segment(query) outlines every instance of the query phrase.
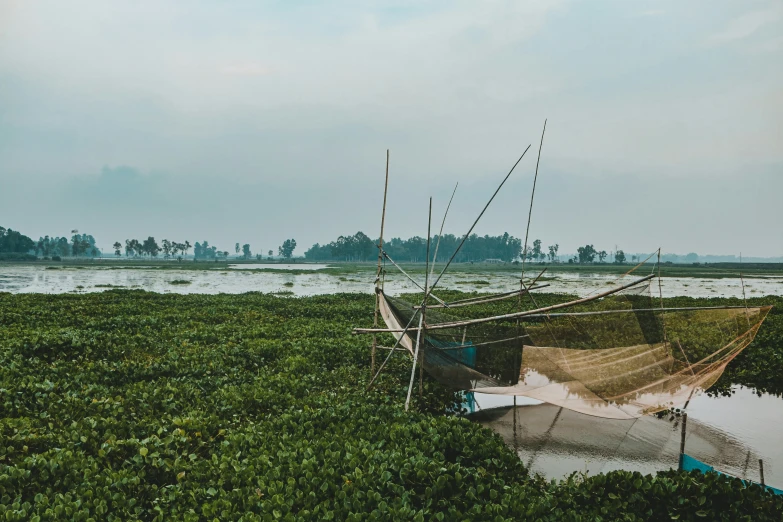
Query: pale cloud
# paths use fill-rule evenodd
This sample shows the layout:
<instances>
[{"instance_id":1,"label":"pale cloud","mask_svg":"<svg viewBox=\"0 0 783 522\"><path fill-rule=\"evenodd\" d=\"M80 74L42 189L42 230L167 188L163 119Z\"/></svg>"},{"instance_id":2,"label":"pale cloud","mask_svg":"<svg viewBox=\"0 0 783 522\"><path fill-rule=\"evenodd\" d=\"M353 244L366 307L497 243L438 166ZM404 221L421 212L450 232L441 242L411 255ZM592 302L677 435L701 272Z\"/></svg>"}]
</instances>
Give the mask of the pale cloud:
<instances>
[{"instance_id":1,"label":"pale cloud","mask_svg":"<svg viewBox=\"0 0 783 522\"><path fill-rule=\"evenodd\" d=\"M771 38L764 41L753 47L753 51L760 53L771 53L778 52L783 50L783 36L779 36L777 37Z\"/></svg>"},{"instance_id":2,"label":"pale cloud","mask_svg":"<svg viewBox=\"0 0 783 522\"><path fill-rule=\"evenodd\" d=\"M264 76L272 73L271 69L258 63L248 62L244 63L234 64L226 66L222 70L223 74L231 76Z\"/></svg>"},{"instance_id":3,"label":"pale cloud","mask_svg":"<svg viewBox=\"0 0 783 522\"><path fill-rule=\"evenodd\" d=\"M644 251L646 240L673 250L692 248L720 252L732 247L761 255L781 254L783 236L770 234L761 225L736 235L738 223L772 223L781 212L774 201L782 190L783 79L779 0L752 0L752 7L729 0L632 2L419 0L343 0L326 3L203 0L140 2L0 0L0 185L14 190L1 212L28 221L31 235L50 233L46 225L73 210L52 200L34 213L24 211L40 187L80 180L69 195L91 190L92 198L108 201L94 232L110 237L119 226L138 226L158 236L154 223L171 223L170 237L216 235L226 227L271 244L291 234L303 245L375 227L387 147L392 153L389 219L395 235L424 234L418 194L435 194L435 205L447 199L456 180L467 189L453 220L455 233L470 223L475 207L528 143L537 141L544 118L549 117L540 184L544 211L533 225L569 250L586 235ZM528 157L486 217L485 233L518 233L527 216L518 199L528 192L534 161ZM140 217L110 213L109 189L115 191L120 179L155 199L139 198ZM652 181L679 198L666 212L667 219L619 219L661 204L648 195ZM207 214L196 224L188 205L167 204L165 199L179 192L178 200L225 207L226 222ZM101 165L132 165L144 174L100 181ZM750 201L761 191L766 201L737 207L736 200ZM709 215L710 208L737 208L744 220L729 211ZM743 41L743 54L722 42ZM724 242L714 233L731 229ZM94 206L82 206L85 221ZM286 227L273 224L287 214ZM705 200L701 187L713 187Z\"/></svg>"},{"instance_id":4,"label":"pale cloud","mask_svg":"<svg viewBox=\"0 0 783 522\"><path fill-rule=\"evenodd\" d=\"M717 45L748 38L765 26L776 22L780 19L783 9L779 3L777 3L767 9L754 11L742 15L732 20L724 30L710 36L708 40L708 44Z\"/></svg>"}]
</instances>

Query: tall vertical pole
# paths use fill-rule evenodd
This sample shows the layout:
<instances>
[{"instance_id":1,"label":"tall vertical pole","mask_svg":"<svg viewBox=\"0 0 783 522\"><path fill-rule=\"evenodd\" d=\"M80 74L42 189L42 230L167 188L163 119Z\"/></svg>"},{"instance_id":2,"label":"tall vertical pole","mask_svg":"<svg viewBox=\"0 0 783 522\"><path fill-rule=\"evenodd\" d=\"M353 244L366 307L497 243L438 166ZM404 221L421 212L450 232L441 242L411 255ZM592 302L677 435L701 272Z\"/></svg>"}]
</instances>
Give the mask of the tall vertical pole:
<instances>
[{"instance_id":1,"label":"tall vertical pole","mask_svg":"<svg viewBox=\"0 0 783 522\"><path fill-rule=\"evenodd\" d=\"M420 343L422 330L423 318L421 314L419 314L419 321L413 360L412 370L405 405L405 411L409 411L409 406L415 373L416 365L419 355Z\"/></svg>"},{"instance_id":2,"label":"tall vertical pole","mask_svg":"<svg viewBox=\"0 0 783 522\"><path fill-rule=\"evenodd\" d=\"M662 310L664 307L662 292L661 267L661 247L659 247L657 254L658 283L660 304ZM662 315L661 321L663 332L664 341L668 341L666 329L666 324Z\"/></svg>"},{"instance_id":3,"label":"tall vertical pole","mask_svg":"<svg viewBox=\"0 0 783 522\"><path fill-rule=\"evenodd\" d=\"M518 455L517 432L517 397L515 394L513 397L513 414L512 418L513 424L513 431L512 429L513 437L513 445L515 453Z\"/></svg>"},{"instance_id":4,"label":"tall vertical pole","mask_svg":"<svg viewBox=\"0 0 783 522\"><path fill-rule=\"evenodd\" d=\"M744 304L745 305L746 319L748 324L748 328L750 325L747 302L744 283L744 279L740 268L740 274L739 272L742 288L742 292ZM740 267L742 264L742 255L740 251Z\"/></svg>"},{"instance_id":5,"label":"tall vertical pole","mask_svg":"<svg viewBox=\"0 0 783 522\"><path fill-rule=\"evenodd\" d=\"M686 427L687 423L687 413L684 413L683 415L681 431L680 454L680 469L682 469L682 465L683 457L685 453Z\"/></svg>"},{"instance_id":6,"label":"tall vertical pole","mask_svg":"<svg viewBox=\"0 0 783 522\"><path fill-rule=\"evenodd\" d=\"M428 292L429 278L430 251L431 237L432 202L432 200L430 196L429 205L428 230L425 271L425 295L422 307L422 321L424 329L423 339L426 344L426 305ZM419 364L419 398L421 399L423 395L423 368L424 352L422 349Z\"/></svg>"},{"instance_id":7,"label":"tall vertical pole","mask_svg":"<svg viewBox=\"0 0 783 522\"><path fill-rule=\"evenodd\" d=\"M744 466L742 474L743 479L747 478L747 472L750 460L750 449L748 449L746 456L746 460Z\"/></svg>"},{"instance_id":8,"label":"tall vertical pole","mask_svg":"<svg viewBox=\"0 0 783 522\"><path fill-rule=\"evenodd\" d=\"M759 459L760 480L762 482L760 482L762 486L765 486L764 471L763 464L763 460Z\"/></svg>"},{"instance_id":9,"label":"tall vertical pole","mask_svg":"<svg viewBox=\"0 0 783 522\"><path fill-rule=\"evenodd\" d=\"M430 270L433 273L435 268L435 263L437 258L439 247L440 242L442 238L444 225L454 196L458 187L458 182L457 182L454 189L448 204L441 224L440 229L438 240L436 244L434 254L432 258L432 266ZM435 274L430 273L430 278Z\"/></svg>"},{"instance_id":10,"label":"tall vertical pole","mask_svg":"<svg viewBox=\"0 0 783 522\"><path fill-rule=\"evenodd\" d=\"M408 412L412 390L416 373L415 373L420 354L422 338L422 333L426 311L426 304L428 293L428 284L429 286L428 272L425 271L425 294L419 312L419 325L413 357L413 361L408 390L405 405L405 410ZM430 201L430 207L428 227L428 235L427 258L429 258L429 238L431 222L431 198Z\"/></svg>"},{"instance_id":11,"label":"tall vertical pole","mask_svg":"<svg viewBox=\"0 0 783 522\"><path fill-rule=\"evenodd\" d=\"M522 273L521 280L524 279L525 265L527 254L529 231L532 215L532 211L534 198L541 153L546 127L547 120L545 118L538 154L538 158L537 160L533 186L531 196L528 219L522 255Z\"/></svg>"},{"instance_id":12,"label":"tall vertical pole","mask_svg":"<svg viewBox=\"0 0 783 522\"><path fill-rule=\"evenodd\" d=\"M527 257L528 242L529 236L529 230L532 218L532 211L539 167L541 153L546 127L547 119L545 119L538 154L532 190L525 236L522 254L522 271L520 279L520 292L518 296L518 303L520 311L522 311L522 293L526 288L524 283L525 271L525 265ZM521 359L524 346L521 342L520 322L517 318L517 335L522 346L520 353L520 366L521 364ZM537 308L538 306L530 292L526 292Z\"/></svg>"},{"instance_id":13,"label":"tall vertical pole","mask_svg":"<svg viewBox=\"0 0 783 522\"><path fill-rule=\"evenodd\" d=\"M373 327L377 329L378 325L379 306L381 286L380 283L383 246L383 239L388 185L389 167L389 149L386 150L386 162L385 181L383 203L381 227L378 248L378 258L375 285L375 301L374 320ZM375 373L377 342L377 335L373 333L372 350L371 375Z\"/></svg>"}]
</instances>

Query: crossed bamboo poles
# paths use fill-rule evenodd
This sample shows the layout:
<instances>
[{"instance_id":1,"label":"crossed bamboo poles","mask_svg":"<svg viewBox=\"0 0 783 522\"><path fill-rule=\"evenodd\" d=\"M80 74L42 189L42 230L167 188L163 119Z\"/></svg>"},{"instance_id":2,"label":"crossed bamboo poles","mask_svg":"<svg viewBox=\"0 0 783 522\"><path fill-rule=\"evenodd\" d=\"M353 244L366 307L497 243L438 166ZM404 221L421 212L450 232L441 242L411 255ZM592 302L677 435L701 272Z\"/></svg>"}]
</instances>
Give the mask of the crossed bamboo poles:
<instances>
[{"instance_id":1,"label":"crossed bamboo poles","mask_svg":"<svg viewBox=\"0 0 783 522\"><path fill-rule=\"evenodd\" d=\"M503 186L531 147L527 147L505 176L432 284L430 280L434 272L434 258L430 269L430 256L432 213L432 198L429 199L429 209L424 287L420 284L397 263L393 260L383 248L383 238L388 186L389 162L389 151L387 150L386 172L381 227L378 246L378 264L375 282L376 298L373 328L354 328L353 334L373 334L371 371L375 372L366 389L370 389L404 338L411 332L416 332L416 338L410 379L405 406L408 411L417 364L420 370L420 395L422 391L422 375L423 361L419 361L420 345L428 330L439 330L503 320L527 318L540 318L549 319L556 316L582 315L630 312L626 310L592 312L556 313L552 312L597 300L642 284L656 277L654 273L600 293L571 301L546 307L539 307L530 291L548 286L535 284L547 269L542 270L528 286L524 280L524 261L527 245L535 188L546 126L545 121L540 144L526 231L522 273L519 290L488 296L481 296L447 303L432 293L480 220ZM383 293L382 263L386 259L425 294L419 305L413 307L413 313L404 328L378 328L378 318L381 298ZM426 321L426 308L450 308L492 302L513 297L520 297L526 294L531 297L535 309L477 319L437 323L429 326ZM396 342L376 372L375 368L378 333L400 333ZM664 308L660 280L660 252L659 248L658 274L661 308L654 311L704 309L700 308ZM458 185L452 194L442 221L435 251L436 258L446 218ZM644 264L646 259L623 275L628 275ZM428 306L430 296L440 304ZM707 307L712 308L743 308L739 307ZM413 325L418 317L418 327Z\"/></svg>"}]
</instances>

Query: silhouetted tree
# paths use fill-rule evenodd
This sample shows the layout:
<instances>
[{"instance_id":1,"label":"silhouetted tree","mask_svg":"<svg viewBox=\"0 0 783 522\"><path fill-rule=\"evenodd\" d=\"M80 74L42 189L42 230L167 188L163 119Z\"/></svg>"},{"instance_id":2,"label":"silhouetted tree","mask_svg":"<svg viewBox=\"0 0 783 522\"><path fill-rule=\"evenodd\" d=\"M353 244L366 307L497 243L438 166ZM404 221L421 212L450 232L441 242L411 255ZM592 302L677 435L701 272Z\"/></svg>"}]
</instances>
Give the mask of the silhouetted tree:
<instances>
[{"instance_id":1,"label":"silhouetted tree","mask_svg":"<svg viewBox=\"0 0 783 522\"><path fill-rule=\"evenodd\" d=\"M545 255L542 251L541 247L541 243L542 243L540 239L536 239L533 243L533 247L532 252L533 258L537 261L543 260Z\"/></svg>"},{"instance_id":2,"label":"silhouetted tree","mask_svg":"<svg viewBox=\"0 0 783 522\"><path fill-rule=\"evenodd\" d=\"M0 252L5 253L26 253L36 250L36 243L29 237L9 228L0 227Z\"/></svg>"},{"instance_id":3,"label":"silhouetted tree","mask_svg":"<svg viewBox=\"0 0 783 522\"><path fill-rule=\"evenodd\" d=\"M167 239L163 239L161 244L162 246L162 250L164 255L164 259L169 259L169 258L171 254L172 246L171 242Z\"/></svg>"},{"instance_id":4,"label":"silhouetted tree","mask_svg":"<svg viewBox=\"0 0 783 522\"><path fill-rule=\"evenodd\" d=\"M549 253L549 257L552 262L555 262L557 258L558 248L559 250L559 244L553 244L555 245L551 245L548 247Z\"/></svg>"},{"instance_id":5,"label":"silhouetted tree","mask_svg":"<svg viewBox=\"0 0 783 522\"><path fill-rule=\"evenodd\" d=\"M597 253L592 244L577 248L578 255L578 259L579 263L592 263Z\"/></svg>"},{"instance_id":6,"label":"silhouetted tree","mask_svg":"<svg viewBox=\"0 0 783 522\"><path fill-rule=\"evenodd\" d=\"M297 245L295 239L286 239L283 243L278 249L279 255L287 259L290 258Z\"/></svg>"},{"instance_id":7,"label":"silhouetted tree","mask_svg":"<svg viewBox=\"0 0 783 522\"><path fill-rule=\"evenodd\" d=\"M153 236L149 236L143 243L142 248L143 252L147 254L152 257L157 257L160 250L160 248L157 243Z\"/></svg>"}]
</instances>

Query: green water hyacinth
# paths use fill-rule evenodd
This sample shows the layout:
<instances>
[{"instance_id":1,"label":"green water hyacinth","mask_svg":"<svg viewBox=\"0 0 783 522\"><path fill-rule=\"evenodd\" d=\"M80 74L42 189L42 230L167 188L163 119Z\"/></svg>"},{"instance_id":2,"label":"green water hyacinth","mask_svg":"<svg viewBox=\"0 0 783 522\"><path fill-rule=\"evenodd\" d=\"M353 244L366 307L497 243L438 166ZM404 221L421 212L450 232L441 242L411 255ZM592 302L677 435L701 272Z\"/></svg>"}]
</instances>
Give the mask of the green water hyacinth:
<instances>
[{"instance_id":1,"label":"green water hyacinth","mask_svg":"<svg viewBox=\"0 0 783 522\"><path fill-rule=\"evenodd\" d=\"M240 295L167 295L128 290L111 290L104 293L69 295L0 295L0 520L158 521L385 520L781 520L783 498L723 476L667 472L652 476L620 471L588 477L577 475L556 483L532 476L500 437L459 415L460 396L425 377L423 400L414 397L414 412L402 411L410 368L407 357L395 355L372 391L364 391L370 377L368 339L350 335L351 327L372 325L373 296L348 294L297 298L252 293ZM757 301L777 305L752 345L729 367L718 390L736 382L774 393L781 393L783 299L765 298ZM542 295L538 302L553 303L568 296Z\"/></svg>"}]
</instances>

